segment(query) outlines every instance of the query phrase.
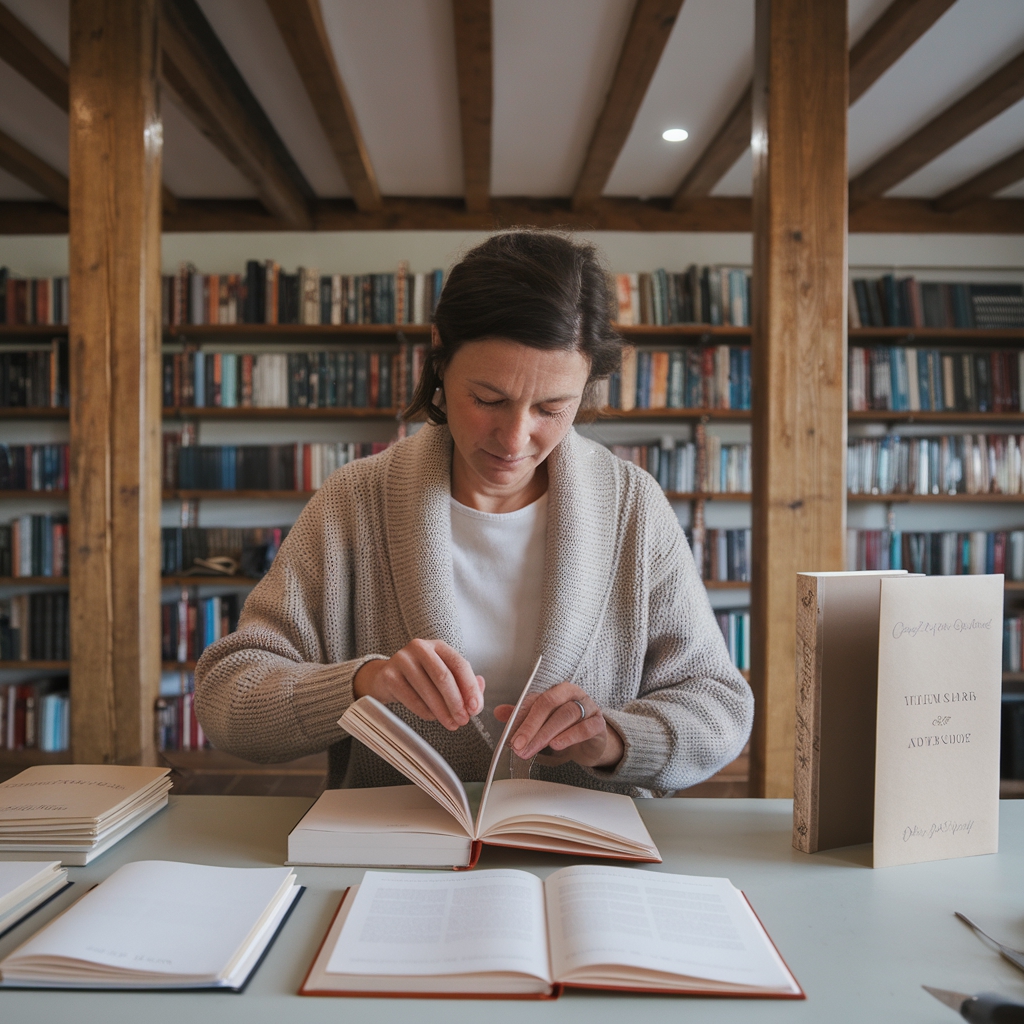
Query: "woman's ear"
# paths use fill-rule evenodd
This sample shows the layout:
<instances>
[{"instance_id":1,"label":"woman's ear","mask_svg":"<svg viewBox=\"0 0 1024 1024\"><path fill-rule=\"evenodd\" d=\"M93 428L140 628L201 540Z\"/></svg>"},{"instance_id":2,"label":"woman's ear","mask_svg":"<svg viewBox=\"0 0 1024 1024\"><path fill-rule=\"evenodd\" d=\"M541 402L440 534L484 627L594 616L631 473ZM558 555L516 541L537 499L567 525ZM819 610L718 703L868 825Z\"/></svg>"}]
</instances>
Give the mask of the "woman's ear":
<instances>
[{"instance_id":1,"label":"woman's ear","mask_svg":"<svg viewBox=\"0 0 1024 1024\"><path fill-rule=\"evenodd\" d=\"M442 343L438 329L436 325L432 323L431 328L431 344L433 348L440 348Z\"/></svg>"}]
</instances>

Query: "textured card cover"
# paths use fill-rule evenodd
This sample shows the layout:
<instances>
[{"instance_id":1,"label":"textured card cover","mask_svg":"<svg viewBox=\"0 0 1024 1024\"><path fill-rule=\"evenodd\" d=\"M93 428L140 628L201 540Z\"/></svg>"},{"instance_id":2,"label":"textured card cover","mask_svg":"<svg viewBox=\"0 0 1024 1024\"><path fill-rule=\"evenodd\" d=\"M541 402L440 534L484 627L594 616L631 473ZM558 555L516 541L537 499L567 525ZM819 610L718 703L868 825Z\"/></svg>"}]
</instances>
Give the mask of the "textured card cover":
<instances>
[{"instance_id":1,"label":"textured card cover","mask_svg":"<svg viewBox=\"0 0 1024 1024\"><path fill-rule=\"evenodd\" d=\"M878 867L992 853L998 849L998 817L1003 585L1003 575L882 578L880 606L874 824L874 867Z\"/></svg>"}]
</instances>

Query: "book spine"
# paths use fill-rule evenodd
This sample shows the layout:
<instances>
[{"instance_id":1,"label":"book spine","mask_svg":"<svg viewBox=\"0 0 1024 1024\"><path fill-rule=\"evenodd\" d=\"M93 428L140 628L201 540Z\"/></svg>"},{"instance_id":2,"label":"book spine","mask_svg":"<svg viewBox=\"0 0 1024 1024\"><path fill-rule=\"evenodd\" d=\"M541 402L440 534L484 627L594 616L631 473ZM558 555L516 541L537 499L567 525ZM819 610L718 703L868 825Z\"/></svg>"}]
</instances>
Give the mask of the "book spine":
<instances>
[{"instance_id":1,"label":"book spine","mask_svg":"<svg viewBox=\"0 0 1024 1024\"><path fill-rule=\"evenodd\" d=\"M794 770L793 848L805 853L814 853L818 848L818 807L820 763L821 679L823 648L822 638L824 581L821 577L805 574L797 574L797 611L796 626L797 672Z\"/></svg>"}]
</instances>

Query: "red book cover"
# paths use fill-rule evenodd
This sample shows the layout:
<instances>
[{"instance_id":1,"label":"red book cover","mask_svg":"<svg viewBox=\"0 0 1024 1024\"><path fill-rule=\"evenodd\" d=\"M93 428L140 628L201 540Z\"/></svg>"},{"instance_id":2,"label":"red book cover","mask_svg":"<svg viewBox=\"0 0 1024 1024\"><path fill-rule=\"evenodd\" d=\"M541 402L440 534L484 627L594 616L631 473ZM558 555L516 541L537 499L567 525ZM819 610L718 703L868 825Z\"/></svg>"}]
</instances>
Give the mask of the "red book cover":
<instances>
[{"instance_id":1,"label":"red book cover","mask_svg":"<svg viewBox=\"0 0 1024 1024\"><path fill-rule=\"evenodd\" d=\"M380 355L377 351L370 354L369 361L368 404L369 408L377 408L379 404L380 360Z\"/></svg>"}]
</instances>

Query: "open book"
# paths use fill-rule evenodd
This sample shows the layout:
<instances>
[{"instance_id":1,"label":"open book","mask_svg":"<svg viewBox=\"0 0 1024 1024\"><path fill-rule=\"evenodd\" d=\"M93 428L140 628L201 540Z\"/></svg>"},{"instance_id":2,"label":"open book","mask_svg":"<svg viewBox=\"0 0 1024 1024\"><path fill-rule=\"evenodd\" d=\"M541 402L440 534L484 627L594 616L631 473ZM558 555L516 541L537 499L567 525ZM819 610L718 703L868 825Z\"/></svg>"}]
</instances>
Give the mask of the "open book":
<instances>
[{"instance_id":1,"label":"open book","mask_svg":"<svg viewBox=\"0 0 1024 1024\"><path fill-rule=\"evenodd\" d=\"M166 989L171 988L212 988L241 989L280 929L301 890L289 868L231 868L162 861L141 861L125 864L0 962L0 979L5 987Z\"/></svg>"},{"instance_id":2,"label":"open book","mask_svg":"<svg viewBox=\"0 0 1024 1024\"><path fill-rule=\"evenodd\" d=\"M473 867L484 843L569 854L660 862L660 855L630 797L526 778L496 778L500 768L511 775L516 772L505 758L515 758L507 745L533 678L532 674L495 749L475 817L465 786L448 763L422 737L373 697L361 697L346 712L339 723L352 735L408 777L416 786L326 791L289 835L289 862L334 865Z\"/></svg>"},{"instance_id":3,"label":"open book","mask_svg":"<svg viewBox=\"0 0 1024 1024\"><path fill-rule=\"evenodd\" d=\"M367 871L361 885L348 889L300 991L302 995L386 996L390 995L552 998L565 986L666 993L803 999L803 993L743 895L726 879L587 865L562 869L544 879L518 870L483 870L470 875L409 874Z\"/></svg>"}]
</instances>

